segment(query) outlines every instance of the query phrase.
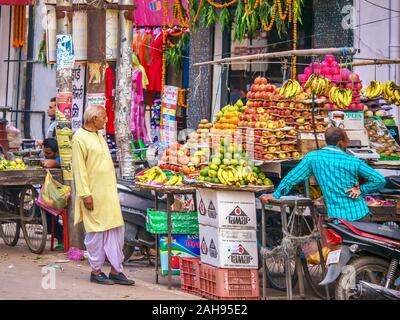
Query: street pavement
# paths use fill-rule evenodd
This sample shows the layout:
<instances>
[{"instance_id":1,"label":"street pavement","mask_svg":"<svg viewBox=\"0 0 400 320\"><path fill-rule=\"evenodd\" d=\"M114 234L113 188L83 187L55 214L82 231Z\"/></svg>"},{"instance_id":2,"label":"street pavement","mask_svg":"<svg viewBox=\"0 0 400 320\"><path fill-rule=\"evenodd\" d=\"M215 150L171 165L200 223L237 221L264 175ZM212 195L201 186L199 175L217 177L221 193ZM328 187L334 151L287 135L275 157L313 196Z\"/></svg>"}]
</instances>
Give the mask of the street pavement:
<instances>
[{"instance_id":1,"label":"street pavement","mask_svg":"<svg viewBox=\"0 0 400 320\"><path fill-rule=\"evenodd\" d=\"M22 300L26 299L45 300L198 300L204 298L184 292L180 288L180 277L173 277L173 288L168 291L167 277L159 276L159 284L155 284L155 276L154 265L150 265L147 261L132 261L125 266L124 273L136 282L134 286L112 285L108 286L91 283L89 279L91 269L87 260L79 261L70 261L63 252L49 250L49 242L44 253L39 255L31 253L22 238L15 247L6 246L0 238L0 300ZM268 288L268 299L275 300L286 300L286 293ZM110 268L107 263L102 271L108 274ZM316 298L307 294L307 300Z\"/></svg>"}]
</instances>

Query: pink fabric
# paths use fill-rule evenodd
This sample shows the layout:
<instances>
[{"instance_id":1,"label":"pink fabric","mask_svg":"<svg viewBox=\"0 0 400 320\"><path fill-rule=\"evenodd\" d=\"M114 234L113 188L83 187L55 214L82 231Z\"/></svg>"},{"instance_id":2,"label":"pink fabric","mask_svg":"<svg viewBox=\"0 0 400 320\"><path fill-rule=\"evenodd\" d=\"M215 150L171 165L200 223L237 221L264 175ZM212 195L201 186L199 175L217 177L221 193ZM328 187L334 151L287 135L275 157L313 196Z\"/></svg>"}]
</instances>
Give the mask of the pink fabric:
<instances>
[{"instance_id":1,"label":"pink fabric","mask_svg":"<svg viewBox=\"0 0 400 320\"><path fill-rule=\"evenodd\" d=\"M101 269L104 264L106 256L111 264L117 272L123 272L123 265L122 265L124 257L123 255L124 235L124 226L120 226L122 227L115 228L102 232L95 232L87 233L85 237L84 243L86 247L88 255L88 259L91 266L93 270L97 271Z\"/></svg>"},{"instance_id":2,"label":"pink fabric","mask_svg":"<svg viewBox=\"0 0 400 320\"><path fill-rule=\"evenodd\" d=\"M134 140L143 140L145 144L150 143L149 142L145 120L145 110L143 93L142 72L139 68L132 72L132 86L131 109L131 130Z\"/></svg>"}]
</instances>

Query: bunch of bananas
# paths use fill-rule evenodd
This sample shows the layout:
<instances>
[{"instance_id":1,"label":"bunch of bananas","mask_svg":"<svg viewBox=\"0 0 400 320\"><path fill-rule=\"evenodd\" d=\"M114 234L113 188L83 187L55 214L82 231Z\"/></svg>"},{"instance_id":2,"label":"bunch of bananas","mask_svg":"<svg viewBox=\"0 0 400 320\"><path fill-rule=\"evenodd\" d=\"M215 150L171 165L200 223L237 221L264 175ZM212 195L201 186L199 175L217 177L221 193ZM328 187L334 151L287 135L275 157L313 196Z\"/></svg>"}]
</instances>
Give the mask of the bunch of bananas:
<instances>
[{"instance_id":1,"label":"bunch of bananas","mask_svg":"<svg viewBox=\"0 0 400 320\"><path fill-rule=\"evenodd\" d=\"M352 90L350 89L346 89L337 87L333 87L330 89L329 96L331 100L331 101L339 107L343 109L347 108L351 103L352 101Z\"/></svg>"},{"instance_id":2,"label":"bunch of bananas","mask_svg":"<svg viewBox=\"0 0 400 320\"><path fill-rule=\"evenodd\" d=\"M326 95L327 95L329 91L330 87L330 80L326 78L319 75L313 74L308 78L304 86L305 88L311 90L309 91L317 96Z\"/></svg>"},{"instance_id":3,"label":"bunch of bananas","mask_svg":"<svg viewBox=\"0 0 400 320\"><path fill-rule=\"evenodd\" d=\"M320 186L310 186L310 195L312 200L318 199L318 198L322 197L322 193L319 187Z\"/></svg>"},{"instance_id":4,"label":"bunch of bananas","mask_svg":"<svg viewBox=\"0 0 400 320\"><path fill-rule=\"evenodd\" d=\"M180 175L174 175L168 180L169 181L165 183L165 186L167 186L182 185L183 183L183 177Z\"/></svg>"},{"instance_id":5,"label":"bunch of bananas","mask_svg":"<svg viewBox=\"0 0 400 320\"><path fill-rule=\"evenodd\" d=\"M145 171L143 175L137 177L138 180L143 183L156 184L163 184L168 181L166 174L157 166L152 168Z\"/></svg>"},{"instance_id":6,"label":"bunch of bananas","mask_svg":"<svg viewBox=\"0 0 400 320\"><path fill-rule=\"evenodd\" d=\"M397 105L398 107L400 104L400 87L397 85L391 80L388 80L383 86L383 98L384 98L386 102Z\"/></svg>"},{"instance_id":7,"label":"bunch of bananas","mask_svg":"<svg viewBox=\"0 0 400 320\"><path fill-rule=\"evenodd\" d=\"M240 179L238 173L234 167L232 166L228 166L226 167L220 167L217 173L217 176L221 183L225 185L240 185Z\"/></svg>"},{"instance_id":8,"label":"bunch of bananas","mask_svg":"<svg viewBox=\"0 0 400 320\"><path fill-rule=\"evenodd\" d=\"M291 98L297 95L303 91L299 82L295 80L289 79L284 82L279 92L279 95L283 96L286 98Z\"/></svg>"},{"instance_id":9,"label":"bunch of bananas","mask_svg":"<svg viewBox=\"0 0 400 320\"><path fill-rule=\"evenodd\" d=\"M371 81L370 85L367 88L365 92L365 96L369 99L373 99L382 95L384 92L385 85L379 81Z\"/></svg>"}]
</instances>

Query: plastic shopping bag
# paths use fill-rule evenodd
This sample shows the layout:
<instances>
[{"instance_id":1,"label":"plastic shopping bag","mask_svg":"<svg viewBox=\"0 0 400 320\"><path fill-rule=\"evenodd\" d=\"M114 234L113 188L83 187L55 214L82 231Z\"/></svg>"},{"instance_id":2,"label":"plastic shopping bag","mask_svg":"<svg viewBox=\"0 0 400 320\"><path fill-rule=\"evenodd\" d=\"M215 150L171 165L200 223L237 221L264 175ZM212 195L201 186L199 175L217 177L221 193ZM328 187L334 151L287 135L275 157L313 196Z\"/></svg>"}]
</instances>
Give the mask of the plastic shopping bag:
<instances>
[{"instance_id":1,"label":"plastic shopping bag","mask_svg":"<svg viewBox=\"0 0 400 320\"><path fill-rule=\"evenodd\" d=\"M70 187L62 184L55 180L51 174L49 170L47 170L47 174L45 180L45 182L42 188L41 197L42 202L48 207L52 208L61 209L66 207L68 203L68 199L70 194Z\"/></svg>"}]
</instances>

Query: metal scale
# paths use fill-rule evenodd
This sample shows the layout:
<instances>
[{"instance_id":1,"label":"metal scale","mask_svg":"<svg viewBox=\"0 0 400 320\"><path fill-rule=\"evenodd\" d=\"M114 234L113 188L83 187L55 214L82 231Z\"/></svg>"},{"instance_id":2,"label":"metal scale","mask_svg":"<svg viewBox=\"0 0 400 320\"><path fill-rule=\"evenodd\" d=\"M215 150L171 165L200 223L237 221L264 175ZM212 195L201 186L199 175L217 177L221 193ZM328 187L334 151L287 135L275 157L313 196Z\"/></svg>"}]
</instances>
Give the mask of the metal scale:
<instances>
[{"instance_id":1,"label":"metal scale","mask_svg":"<svg viewBox=\"0 0 400 320\"><path fill-rule=\"evenodd\" d=\"M349 145L346 151L349 154L361 159L368 160L377 160L381 157L376 151L370 147L369 139L367 131L364 126L363 112L353 112L331 111L329 118L331 126L338 127L344 129L346 132L350 141L349 140Z\"/></svg>"}]
</instances>

